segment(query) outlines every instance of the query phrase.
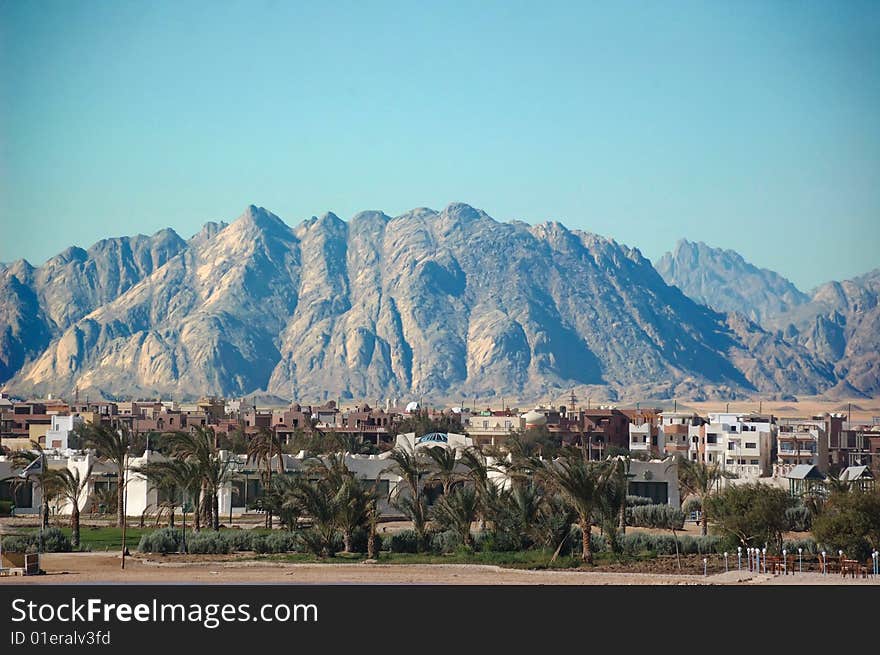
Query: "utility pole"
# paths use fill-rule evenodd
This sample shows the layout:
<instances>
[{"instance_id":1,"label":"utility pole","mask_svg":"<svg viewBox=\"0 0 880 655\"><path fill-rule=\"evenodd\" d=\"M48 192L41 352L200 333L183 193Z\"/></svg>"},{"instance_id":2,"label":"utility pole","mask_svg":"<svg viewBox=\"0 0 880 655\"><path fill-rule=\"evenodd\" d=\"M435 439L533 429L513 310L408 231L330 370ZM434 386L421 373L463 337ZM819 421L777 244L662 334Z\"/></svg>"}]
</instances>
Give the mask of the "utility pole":
<instances>
[{"instance_id":1,"label":"utility pole","mask_svg":"<svg viewBox=\"0 0 880 655\"><path fill-rule=\"evenodd\" d=\"M122 548L121 569L125 570L126 544L127 507L127 494L126 473L128 469L128 453L124 457L123 478L120 482L123 486L123 514L122 537Z\"/></svg>"}]
</instances>

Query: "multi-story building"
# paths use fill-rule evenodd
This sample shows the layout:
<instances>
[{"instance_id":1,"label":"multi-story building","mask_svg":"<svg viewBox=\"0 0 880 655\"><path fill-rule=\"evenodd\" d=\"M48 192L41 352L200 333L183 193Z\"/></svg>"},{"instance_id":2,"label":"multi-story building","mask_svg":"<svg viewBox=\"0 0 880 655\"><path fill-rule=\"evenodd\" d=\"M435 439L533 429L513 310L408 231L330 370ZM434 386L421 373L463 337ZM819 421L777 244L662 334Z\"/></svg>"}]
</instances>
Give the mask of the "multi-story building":
<instances>
[{"instance_id":1,"label":"multi-story building","mask_svg":"<svg viewBox=\"0 0 880 655\"><path fill-rule=\"evenodd\" d=\"M665 452L664 434L660 429L660 409L635 410L622 410L623 414L629 419L628 429L629 435L629 449L631 453L643 453L655 456Z\"/></svg>"},{"instance_id":2,"label":"multi-story building","mask_svg":"<svg viewBox=\"0 0 880 655\"><path fill-rule=\"evenodd\" d=\"M869 425L854 423L845 423L839 433L829 435L829 465L831 471L837 473L848 467L863 465L873 469L876 448L872 448L872 442L880 440L880 425Z\"/></svg>"},{"instance_id":3,"label":"multi-story building","mask_svg":"<svg viewBox=\"0 0 880 655\"><path fill-rule=\"evenodd\" d=\"M663 433L664 450L667 455L689 457L692 430L703 425L703 419L693 412L674 412L662 412L659 416L659 430Z\"/></svg>"},{"instance_id":4,"label":"multi-story building","mask_svg":"<svg viewBox=\"0 0 880 655\"><path fill-rule=\"evenodd\" d=\"M487 446L502 446L513 430L518 430L523 428L525 424L525 419L510 410L498 411L486 410L476 413L468 413L464 418L464 427L475 445L482 447Z\"/></svg>"},{"instance_id":5,"label":"multi-story building","mask_svg":"<svg viewBox=\"0 0 880 655\"><path fill-rule=\"evenodd\" d=\"M781 418L777 420L777 456L773 474L784 477L798 465L814 465L823 475L828 472L829 459L828 452L830 421L825 417L820 416L809 419L801 418Z\"/></svg>"},{"instance_id":6,"label":"multi-story building","mask_svg":"<svg viewBox=\"0 0 880 655\"><path fill-rule=\"evenodd\" d=\"M769 415L728 413L708 413L708 422L701 425L691 427L689 458L694 461L700 461L706 463L716 463L725 471L739 478L756 478L770 476L772 471L772 453L776 432L775 419Z\"/></svg>"}]
</instances>

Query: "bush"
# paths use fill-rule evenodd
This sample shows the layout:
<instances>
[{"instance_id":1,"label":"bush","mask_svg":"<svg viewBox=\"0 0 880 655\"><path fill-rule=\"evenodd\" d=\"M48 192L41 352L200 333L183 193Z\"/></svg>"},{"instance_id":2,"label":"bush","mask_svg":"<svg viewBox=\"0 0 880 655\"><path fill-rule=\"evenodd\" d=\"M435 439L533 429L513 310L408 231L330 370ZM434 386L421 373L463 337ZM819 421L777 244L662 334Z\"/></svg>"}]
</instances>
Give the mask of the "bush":
<instances>
[{"instance_id":1,"label":"bush","mask_svg":"<svg viewBox=\"0 0 880 655\"><path fill-rule=\"evenodd\" d=\"M220 533L229 545L232 551L256 551L254 542L264 539L263 535L250 530L238 529L229 529Z\"/></svg>"},{"instance_id":2,"label":"bush","mask_svg":"<svg viewBox=\"0 0 880 655\"><path fill-rule=\"evenodd\" d=\"M357 527L352 534L352 548L354 552L362 553L366 553L367 549L367 542L369 534L368 530L362 527ZM339 550L342 550L342 542L341 540ZM341 532L338 538L342 539Z\"/></svg>"},{"instance_id":3,"label":"bush","mask_svg":"<svg viewBox=\"0 0 880 655\"><path fill-rule=\"evenodd\" d=\"M158 553L162 554L175 553L180 550L181 540L181 531L176 529L168 528L162 528L149 533L142 535L137 550L143 553Z\"/></svg>"},{"instance_id":4,"label":"bush","mask_svg":"<svg viewBox=\"0 0 880 655\"><path fill-rule=\"evenodd\" d=\"M211 531L203 531L187 537L187 552L195 554L229 554L233 549L230 541L226 539L222 533Z\"/></svg>"},{"instance_id":5,"label":"bush","mask_svg":"<svg viewBox=\"0 0 880 655\"><path fill-rule=\"evenodd\" d=\"M39 531L35 531L16 535L9 535L2 540L2 549L11 552L21 552L34 553L39 551ZM43 530L43 553L71 552L72 548L70 539L58 527L51 527Z\"/></svg>"},{"instance_id":6,"label":"bush","mask_svg":"<svg viewBox=\"0 0 880 655\"><path fill-rule=\"evenodd\" d=\"M477 534L474 538L474 546L476 550L487 552L507 552L525 550L522 537L505 530L496 530Z\"/></svg>"},{"instance_id":7,"label":"bush","mask_svg":"<svg viewBox=\"0 0 880 655\"><path fill-rule=\"evenodd\" d=\"M582 552L582 531L579 525L572 525L567 538L560 551L560 555L573 555L580 556ZM608 538L604 535L597 535L593 534L591 537L591 549L594 553L610 551L610 546Z\"/></svg>"},{"instance_id":8,"label":"bush","mask_svg":"<svg viewBox=\"0 0 880 655\"><path fill-rule=\"evenodd\" d=\"M808 509L802 505L788 508L785 513L786 520L790 531L801 532L807 532L811 530L812 524L812 516Z\"/></svg>"},{"instance_id":9,"label":"bush","mask_svg":"<svg viewBox=\"0 0 880 655\"><path fill-rule=\"evenodd\" d=\"M0 516L7 516L11 515L13 504L12 500L0 500Z\"/></svg>"},{"instance_id":10,"label":"bush","mask_svg":"<svg viewBox=\"0 0 880 655\"><path fill-rule=\"evenodd\" d=\"M813 535L830 553L842 549L846 556L864 561L870 559L871 550L880 546L880 491L866 492L853 490L846 492L834 492L824 506L823 510L813 521Z\"/></svg>"},{"instance_id":11,"label":"bush","mask_svg":"<svg viewBox=\"0 0 880 655\"><path fill-rule=\"evenodd\" d=\"M455 530L448 530L431 535L430 548L433 553L440 554L448 554L454 552L463 545L461 537Z\"/></svg>"},{"instance_id":12,"label":"bush","mask_svg":"<svg viewBox=\"0 0 880 655\"><path fill-rule=\"evenodd\" d=\"M269 552L269 547L267 537L262 534L252 534L250 542L250 550L258 554L264 554Z\"/></svg>"},{"instance_id":13,"label":"bush","mask_svg":"<svg viewBox=\"0 0 880 655\"><path fill-rule=\"evenodd\" d=\"M626 495L626 501L627 507L632 507L650 505L654 504L654 502L651 498L640 496L630 495Z\"/></svg>"},{"instance_id":14,"label":"bush","mask_svg":"<svg viewBox=\"0 0 880 655\"><path fill-rule=\"evenodd\" d=\"M623 552L629 555L637 555L643 552L653 552L659 555L674 555L676 551L676 545L675 538L671 535L659 535L643 533L627 533L620 538L621 545ZM696 537L687 535L678 537L678 546L680 554L702 554L723 552L723 548L719 537L713 535Z\"/></svg>"},{"instance_id":15,"label":"bush","mask_svg":"<svg viewBox=\"0 0 880 655\"><path fill-rule=\"evenodd\" d=\"M8 535L2 538L2 550L6 552L13 552L17 553L36 552L36 542L31 535L21 534L23 535Z\"/></svg>"},{"instance_id":16,"label":"bush","mask_svg":"<svg viewBox=\"0 0 880 655\"><path fill-rule=\"evenodd\" d=\"M301 542L298 536L294 533L286 531L276 531L264 537L265 552L273 553L300 552L302 549Z\"/></svg>"},{"instance_id":17,"label":"bush","mask_svg":"<svg viewBox=\"0 0 880 655\"><path fill-rule=\"evenodd\" d=\"M682 529L684 525L685 515L681 509L663 504L654 504L650 505L638 506L631 508L627 508L627 523L633 526L640 527L661 528L668 529L672 527L676 529Z\"/></svg>"},{"instance_id":18,"label":"bush","mask_svg":"<svg viewBox=\"0 0 880 655\"><path fill-rule=\"evenodd\" d=\"M414 530L402 530L391 535L389 542L389 550L393 553L414 553L418 552L419 541L418 536Z\"/></svg>"},{"instance_id":19,"label":"bush","mask_svg":"<svg viewBox=\"0 0 880 655\"><path fill-rule=\"evenodd\" d=\"M65 535L60 528L55 527L51 527L43 531L43 552L51 553L70 552L72 549L70 538ZM39 541L39 535L37 533L34 540Z\"/></svg>"}]
</instances>

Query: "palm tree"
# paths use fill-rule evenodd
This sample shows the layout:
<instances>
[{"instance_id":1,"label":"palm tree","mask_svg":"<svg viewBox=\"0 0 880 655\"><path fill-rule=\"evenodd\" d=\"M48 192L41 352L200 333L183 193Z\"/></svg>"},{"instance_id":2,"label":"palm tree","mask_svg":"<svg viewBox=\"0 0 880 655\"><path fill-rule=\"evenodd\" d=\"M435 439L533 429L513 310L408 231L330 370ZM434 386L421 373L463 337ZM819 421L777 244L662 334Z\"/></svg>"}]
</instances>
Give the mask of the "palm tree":
<instances>
[{"instance_id":1,"label":"palm tree","mask_svg":"<svg viewBox=\"0 0 880 655\"><path fill-rule=\"evenodd\" d=\"M38 441L31 441L33 451L16 451L12 458L13 467L23 470L37 460L42 460L39 472L23 477L16 476L9 478L12 487L17 487L31 484L32 478L36 480L41 492L40 520L42 529L48 527L49 519L49 503L55 496L55 490L51 484L51 473L43 450Z\"/></svg>"},{"instance_id":2,"label":"palm tree","mask_svg":"<svg viewBox=\"0 0 880 655\"><path fill-rule=\"evenodd\" d=\"M266 428L261 428L248 444L247 457L248 462L252 461L259 467L261 463L266 467L261 476L264 488L269 489L272 484L272 459L277 456L277 467L280 474L284 474L284 469L282 445L276 432ZM272 529L272 511L266 511L266 527Z\"/></svg>"},{"instance_id":3,"label":"palm tree","mask_svg":"<svg viewBox=\"0 0 880 655\"><path fill-rule=\"evenodd\" d=\"M170 433L167 437L167 445L172 455L190 462L198 469L201 482L200 491L196 497L197 501L200 495L202 512L207 523L215 530L219 529L218 494L219 488L231 478L231 459L221 459L217 448L213 429L197 425L192 431Z\"/></svg>"},{"instance_id":4,"label":"palm tree","mask_svg":"<svg viewBox=\"0 0 880 655\"><path fill-rule=\"evenodd\" d=\"M483 454L478 447L473 446L461 451L460 463L468 470L464 477L473 485L480 501L478 513L481 525L481 530L485 528L486 521L494 506L494 501L499 492L499 488L488 480L489 467Z\"/></svg>"},{"instance_id":5,"label":"palm tree","mask_svg":"<svg viewBox=\"0 0 880 655\"><path fill-rule=\"evenodd\" d=\"M577 515L582 534L582 559L585 563L592 564L591 533L592 516L604 493L605 480L599 466L588 461L584 453L566 449L556 461L532 460L538 478L560 493Z\"/></svg>"},{"instance_id":6,"label":"palm tree","mask_svg":"<svg viewBox=\"0 0 880 655\"><path fill-rule=\"evenodd\" d=\"M325 558L332 554L333 542L336 532L338 509L336 490L332 489L326 480L300 480L296 486L295 500L305 513L311 520L311 527L302 534L303 538L310 550Z\"/></svg>"},{"instance_id":7,"label":"palm tree","mask_svg":"<svg viewBox=\"0 0 880 655\"><path fill-rule=\"evenodd\" d=\"M721 479L726 476L718 462L708 463L679 458L678 463L679 484L686 491L688 495L692 495L699 499L702 512L701 533L704 536L708 534L708 516L706 500L717 491Z\"/></svg>"},{"instance_id":8,"label":"palm tree","mask_svg":"<svg viewBox=\"0 0 880 655\"><path fill-rule=\"evenodd\" d=\"M630 458L621 456L606 460L605 465L606 492L604 496L605 514L611 530L611 522L616 518L617 524L617 529L625 535L626 523L627 493L630 465Z\"/></svg>"},{"instance_id":9,"label":"palm tree","mask_svg":"<svg viewBox=\"0 0 880 655\"><path fill-rule=\"evenodd\" d=\"M175 528L175 509L177 502L177 492L181 493L181 505L185 514L186 510L186 496L197 498L201 490L202 478L199 468L190 461L178 459L170 459L166 461L151 462L135 470L143 475L158 488L167 490L171 497L168 503L169 513L169 524L170 528Z\"/></svg>"},{"instance_id":10,"label":"palm tree","mask_svg":"<svg viewBox=\"0 0 880 655\"><path fill-rule=\"evenodd\" d=\"M436 466L436 470L429 475L430 479L439 481L444 495L449 494L451 487L461 476L455 470L457 461L455 449L438 445L425 449L427 454Z\"/></svg>"},{"instance_id":11,"label":"palm tree","mask_svg":"<svg viewBox=\"0 0 880 655\"><path fill-rule=\"evenodd\" d=\"M427 505L421 490L421 478L428 468L428 465L414 448L398 447L390 451L389 457L394 463L384 471L391 472L403 478L394 491L393 504L411 520L418 539L418 546L420 550L425 544L427 531Z\"/></svg>"},{"instance_id":12,"label":"palm tree","mask_svg":"<svg viewBox=\"0 0 880 655\"><path fill-rule=\"evenodd\" d=\"M367 559L376 559L380 546L377 528L381 515L379 505L378 478L369 492L366 517L368 529L367 546Z\"/></svg>"},{"instance_id":13,"label":"palm tree","mask_svg":"<svg viewBox=\"0 0 880 655\"><path fill-rule=\"evenodd\" d=\"M343 534L344 550L350 553L352 549L353 531L366 523L367 505L368 501L362 484L348 468L342 453L332 453L322 458L315 458L307 462L306 469L309 480L302 483L326 487L327 492L332 493L332 502L336 515L333 521Z\"/></svg>"},{"instance_id":14,"label":"palm tree","mask_svg":"<svg viewBox=\"0 0 880 655\"><path fill-rule=\"evenodd\" d=\"M479 499L475 490L466 487L460 488L449 494L444 494L434 505L432 511L432 518L445 528L453 530L459 534L465 547L471 548L473 543L470 528L477 515L479 508Z\"/></svg>"},{"instance_id":15,"label":"palm tree","mask_svg":"<svg viewBox=\"0 0 880 655\"><path fill-rule=\"evenodd\" d=\"M78 548L80 544L80 498L83 492L88 486L93 466L90 462L84 476L80 476L79 469L72 471L67 468L49 471L49 483L54 490L57 496L63 498L71 504L71 531L72 535L71 542L74 549Z\"/></svg>"},{"instance_id":16,"label":"palm tree","mask_svg":"<svg viewBox=\"0 0 880 655\"><path fill-rule=\"evenodd\" d=\"M116 468L117 480L117 526L121 528L125 520L124 496L125 480L125 471L129 450L132 445L132 436L128 426L122 425L115 428L101 423L100 425L86 425L83 430L84 436L84 443L86 447L95 449L98 455L114 464Z\"/></svg>"}]
</instances>

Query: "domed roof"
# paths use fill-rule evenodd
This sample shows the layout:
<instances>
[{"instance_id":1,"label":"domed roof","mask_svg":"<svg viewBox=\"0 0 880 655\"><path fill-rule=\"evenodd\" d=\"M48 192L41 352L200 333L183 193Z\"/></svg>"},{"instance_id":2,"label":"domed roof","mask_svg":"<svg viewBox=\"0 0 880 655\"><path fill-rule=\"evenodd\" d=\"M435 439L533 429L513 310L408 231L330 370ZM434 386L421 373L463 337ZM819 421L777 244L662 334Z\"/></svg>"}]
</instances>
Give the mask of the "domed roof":
<instances>
[{"instance_id":1,"label":"domed roof","mask_svg":"<svg viewBox=\"0 0 880 655\"><path fill-rule=\"evenodd\" d=\"M536 426L545 425L547 421L546 415L534 410L532 410L522 415L522 417L525 421L526 425L534 425Z\"/></svg>"}]
</instances>

